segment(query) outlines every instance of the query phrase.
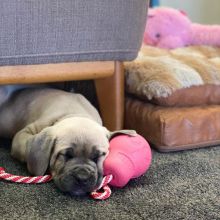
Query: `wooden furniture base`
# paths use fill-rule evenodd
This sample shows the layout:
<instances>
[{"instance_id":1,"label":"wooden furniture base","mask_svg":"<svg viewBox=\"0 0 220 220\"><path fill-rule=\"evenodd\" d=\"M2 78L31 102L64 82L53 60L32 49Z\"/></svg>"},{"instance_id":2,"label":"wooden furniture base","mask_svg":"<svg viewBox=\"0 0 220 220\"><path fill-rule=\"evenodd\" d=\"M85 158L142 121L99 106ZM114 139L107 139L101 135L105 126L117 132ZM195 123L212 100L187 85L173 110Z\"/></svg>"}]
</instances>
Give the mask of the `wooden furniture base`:
<instances>
[{"instance_id":1,"label":"wooden furniture base","mask_svg":"<svg viewBox=\"0 0 220 220\"><path fill-rule=\"evenodd\" d=\"M115 130L122 129L123 125L124 113L124 80L123 63L116 61L102 61L98 62L78 62L70 63L48 64L29 65L9 66L4 66L0 67L0 84L18 84L59 82L63 81L82 80L94 79L96 87L98 100L102 118L105 126L110 130Z\"/></svg>"},{"instance_id":2,"label":"wooden furniture base","mask_svg":"<svg viewBox=\"0 0 220 220\"><path fill-rule=\"evenodd\" d=\"M107 77L113 75L114 71L114 62L110 61L104 62L80 62L68 63L50 64L30 65L8 66L4 66L0 67L0 84L17 84L36 83L55 82L68 81L73 80L77 80L94 79L102 77Z\"/></svg>"},{"instance_id":3,"label":"wooden furniture base","mask_svg":"<svg viewBox=\"0 0 220 220\"><path fill-rule=\"evenodd\" d=\"M124 73L123 64L120 62L115 62L115 71L113 75L109 77L100 79L96 79L95 82L96 89L99 106L102 116L104 124L109 130L118 130L123 128L124 118Z\"/></svg>"}]
</instances>

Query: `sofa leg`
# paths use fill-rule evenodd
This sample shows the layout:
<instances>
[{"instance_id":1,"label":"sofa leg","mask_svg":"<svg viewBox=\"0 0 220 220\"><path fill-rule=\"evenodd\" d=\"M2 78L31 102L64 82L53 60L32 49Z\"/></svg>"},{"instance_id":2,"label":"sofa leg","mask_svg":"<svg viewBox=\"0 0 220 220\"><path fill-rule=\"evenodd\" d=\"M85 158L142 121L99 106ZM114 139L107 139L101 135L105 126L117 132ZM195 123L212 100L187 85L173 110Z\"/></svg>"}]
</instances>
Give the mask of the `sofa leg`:
<instances>
[{"instance_id":1,"label":"sofa leg","mask_svg":"<svg viewBox=\"0 0 220 220\"><path fill-rule=\"evenodd\" d=\"M102 118L103 120L104 126L108 128L110 131L122 129L124 124L124 72L123 63L116 60L115 65L115 70L113 75L109 77L106 78L96 79L95 82L96 91Z\"/></svg>"}]
</instances>

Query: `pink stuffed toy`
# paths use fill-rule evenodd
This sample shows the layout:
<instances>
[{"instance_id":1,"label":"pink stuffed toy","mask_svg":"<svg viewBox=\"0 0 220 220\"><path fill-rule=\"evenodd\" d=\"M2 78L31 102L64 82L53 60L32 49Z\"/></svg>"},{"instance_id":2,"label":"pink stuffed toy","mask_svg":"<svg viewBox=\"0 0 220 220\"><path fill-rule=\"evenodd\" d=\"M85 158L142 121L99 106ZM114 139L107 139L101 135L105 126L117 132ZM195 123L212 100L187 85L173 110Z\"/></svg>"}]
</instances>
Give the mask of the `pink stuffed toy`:
<instances>
[{"instance_id":1,"label":"pink stuffed toy","mask_svg":"<svg viewBox=\"0 0 220 220\"><path fill-rule=\"evenodd\" d=\"M162 48L170 49L192 45L207 45L220 46L220 25L203 25L191 22L184 12L175 9L162 7L157 7L159 8L149 9L147 23L144 35L144 43L148 45L155 46Z\"/></svg>"}]
</instances>

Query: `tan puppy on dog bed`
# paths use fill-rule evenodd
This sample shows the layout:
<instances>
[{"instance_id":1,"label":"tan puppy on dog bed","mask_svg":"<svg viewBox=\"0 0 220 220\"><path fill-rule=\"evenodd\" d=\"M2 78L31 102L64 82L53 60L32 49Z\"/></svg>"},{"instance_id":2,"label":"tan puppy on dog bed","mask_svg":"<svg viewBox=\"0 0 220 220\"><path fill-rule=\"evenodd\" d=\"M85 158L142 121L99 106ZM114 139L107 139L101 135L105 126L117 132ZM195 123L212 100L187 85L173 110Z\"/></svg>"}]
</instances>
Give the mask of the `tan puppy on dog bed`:
<instances>
[{"instance_id":1,"label":"tan puppy on dog bed","mask_svg":"<svg viewBox=\"0 0 220 220\"><path fill-rule=\"evenodd\" d=\"M29 172L34 175L44 175L48 168L52 175L56 185L63 191L71 194L78 195L84 194L93 190L98 186L102 178L103 172L103 162L108 151L109 143L109 139L113 133L121 132L133 135L136 131L117 131L112 133L102 126L102 121L96 109L80 94L69 93L61 90L46 88L18 88L15 86L0 86L0 137L13 138L11 153L13 157L23 162L26 162Z\"/></svg>"}]
</instances>

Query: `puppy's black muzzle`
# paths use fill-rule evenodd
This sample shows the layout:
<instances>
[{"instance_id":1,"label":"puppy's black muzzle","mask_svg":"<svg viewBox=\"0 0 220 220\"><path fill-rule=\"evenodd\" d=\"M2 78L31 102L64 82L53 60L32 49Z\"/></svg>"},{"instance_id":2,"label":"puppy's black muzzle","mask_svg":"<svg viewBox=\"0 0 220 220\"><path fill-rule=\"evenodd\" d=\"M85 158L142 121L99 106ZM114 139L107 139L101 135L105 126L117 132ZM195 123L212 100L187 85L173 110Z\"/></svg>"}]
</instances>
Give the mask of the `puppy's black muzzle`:
<instances>
[{"instance_id":1,"label":"puppy's black muzzle","mask_svg":"<svg viewBox=\"0 0 220 220\"><path fill-rule=\"evenodd\" d=\"M72 195L83 195L94 190L98 185L100 182L101 177L98 172L96 165L86 164L75 164L70 166L66 166L65 169L61 172L63 173L55 178L54 178L56 185L63 191L71 194Z\"/></svg>"},{"instance_id":2,"label":"puppy's black muzzle","mask_svg":"<svg viewBox=\"0 0 220 220\"><path fill-rule=\"evenodd\" d=\"M73 178L73 182L80 187L88 187L95 185L96 181L97 180L95 171L91 169L88 168L90 167L85 167L79 166L74 168L72 174L71 174Z\"/></svg>"}]
</instances>

